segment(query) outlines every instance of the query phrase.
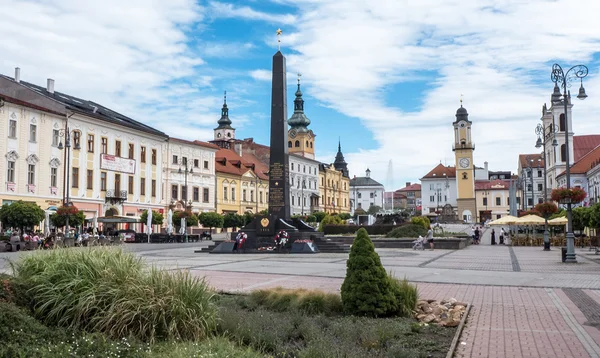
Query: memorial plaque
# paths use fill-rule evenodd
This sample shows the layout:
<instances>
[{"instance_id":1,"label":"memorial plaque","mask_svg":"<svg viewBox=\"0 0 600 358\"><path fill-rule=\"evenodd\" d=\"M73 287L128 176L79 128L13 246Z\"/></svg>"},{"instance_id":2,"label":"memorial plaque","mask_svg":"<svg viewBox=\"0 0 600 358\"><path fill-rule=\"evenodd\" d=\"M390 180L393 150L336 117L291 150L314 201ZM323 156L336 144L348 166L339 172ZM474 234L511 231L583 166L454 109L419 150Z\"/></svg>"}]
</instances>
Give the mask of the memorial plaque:
<instances>
[{"instance_id":1,"label":"memorial plaque","mask_svg":"<svg viewBox=\"0 0 600 358\"><path fill-rule=\"evenodd\" d=\"M256 232L258 236L275 236L275 227L276 219L271 216L267 217L256 217L255 221L256 227L255 225Z\"/></svg>"},{"instance_id":2,"label":"memorial plaque","mask_svg":"<svg viewBox=\"0 0 600 358\"><path fill-rule=\"evenodd\" d=\"M286 220L290 220L289 173L288 166L289 162L287 142L287 112L286 95L287 91L286 78L285 58L279 50L273 57L271 122L269 181L269 217L275 221L279 218Z\"/></svg>"}]
</instances>

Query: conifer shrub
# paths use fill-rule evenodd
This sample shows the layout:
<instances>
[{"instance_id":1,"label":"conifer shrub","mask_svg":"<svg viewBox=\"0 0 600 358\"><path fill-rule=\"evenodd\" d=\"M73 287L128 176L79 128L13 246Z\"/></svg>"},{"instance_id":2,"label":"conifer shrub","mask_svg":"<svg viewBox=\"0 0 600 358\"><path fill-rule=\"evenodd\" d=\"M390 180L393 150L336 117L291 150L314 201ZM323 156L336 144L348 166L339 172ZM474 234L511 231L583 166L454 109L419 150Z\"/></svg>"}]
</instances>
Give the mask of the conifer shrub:
<instances>
[{"instance_id":1,"label":"conifer shrub","mask_svg":"<svg viewBox=\"0 0 600 358\"><path fill-rule=\"evenodd\" d=\"M366 230L362 227L358 232L351 249L349 257L347 261L347 271L346 276L341 288L341 295L344 311L348 314L360 316L377 317L394 315L398 309L397 301L393 291L392 284L381 263L379 255L375 252L373 244Z\"/></svg>"}]
</instances>

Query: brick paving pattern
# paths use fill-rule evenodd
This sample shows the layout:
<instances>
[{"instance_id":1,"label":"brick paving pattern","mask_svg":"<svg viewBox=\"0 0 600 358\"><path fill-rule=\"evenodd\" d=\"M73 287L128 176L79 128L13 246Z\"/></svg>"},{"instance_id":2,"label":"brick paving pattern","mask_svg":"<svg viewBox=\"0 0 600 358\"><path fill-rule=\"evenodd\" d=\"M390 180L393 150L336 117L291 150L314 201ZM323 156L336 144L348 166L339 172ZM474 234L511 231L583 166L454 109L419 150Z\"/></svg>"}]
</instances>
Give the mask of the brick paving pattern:
<instances>
[{"instance_id":1,"label":"brick paving pattern","mask_svg":"<svg viewBox=\"0 0 600 358\"><path fill-rule=\"evenodd\" d=\"M600 304L581 289L568 288L564 288L563 291L566 295L579 309L583 313L587 320L585 324L596 327L600 327Z\"/></svg>"}]
</instances>

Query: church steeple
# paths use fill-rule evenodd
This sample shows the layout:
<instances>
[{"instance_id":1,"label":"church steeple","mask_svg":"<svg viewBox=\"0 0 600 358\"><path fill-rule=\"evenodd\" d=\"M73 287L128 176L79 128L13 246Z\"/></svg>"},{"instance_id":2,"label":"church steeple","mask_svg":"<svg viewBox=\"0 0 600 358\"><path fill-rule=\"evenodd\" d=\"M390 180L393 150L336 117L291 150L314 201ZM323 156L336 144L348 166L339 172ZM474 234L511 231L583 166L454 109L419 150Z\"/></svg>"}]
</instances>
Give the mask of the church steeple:
<instances>
[{"instance_id":1,"label":"church steeple","mask_svg":"<svg viewBox=\"0 0 600 358\"><path fill-rule=\"evenodd\" d=\"M335 169L341 171L342 171L343 176L348 177L349 177L349 173L347 168L347 164L345 161L343 154L341 150L341 140L339 140L338 143L338 151L336 155L335 160L333 164Z\"/></svg>"},{"instance_id":2,"label":"church steeple","mask_svg":"<svg viewBox=\"0 0 600 358\"><path fill-rule=\"evenodd\" d=\"M235 129L231 127L232 122L229 118L228 115L228 109L226 99L227 101L226 94L226 90L224 93L224 102L222 107L221 118L216 122L220 125L215 129Z\"/></svg>"},{"instance_id":3,"label":"church steeple","mask_svg":"<svg viewBox=\"0 0 600 358\"><path fill-rule=\"evenodd\" d=\"M301 74L298 74L298 79L297 90L295 94L296 97L294 101L294 113L288 121L289 126L296 130L298 132L307 132L309 126L311 122L304 113L304 101L302 97L302 93L300 84L300 80Z\"/></svg>"},{"instance_id":4,"label":"church steeple","mask_svg":"<svg viewBox=\"0 0 600 358\"><path fill-rule=\"evenodd\" d=\"M217 121L218 127L214 129L214 138L211 142L217 145L222 148L230 148L232 143L235 139L235 128L231 127L232 122L229 118L228 113L226 90L224 93L224 100L221 112L221 118Z\"/></svg>"}]
</instances>

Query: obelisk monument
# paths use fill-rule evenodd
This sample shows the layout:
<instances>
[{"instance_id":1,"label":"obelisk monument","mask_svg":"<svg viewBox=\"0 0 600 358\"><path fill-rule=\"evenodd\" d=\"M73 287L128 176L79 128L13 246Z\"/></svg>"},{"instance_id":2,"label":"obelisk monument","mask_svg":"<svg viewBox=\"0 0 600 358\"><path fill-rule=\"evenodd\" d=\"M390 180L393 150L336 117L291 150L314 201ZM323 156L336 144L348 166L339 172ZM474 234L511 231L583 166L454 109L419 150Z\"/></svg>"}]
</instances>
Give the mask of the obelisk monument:
<instances>
[{"instance_id":1,"label":"obelisk monument","mask_svg":"<svg viewBox=\"0 0 600 358\"><path fill-rule=\"evenodd\" d=\"M269 216L275 219L290 220L290 215L289 172L289 160L287 144L287 94L286 71L286 60L280 50L273 57L272 80L270 148L269 185Z\"/></svg>"}]
</instances>

